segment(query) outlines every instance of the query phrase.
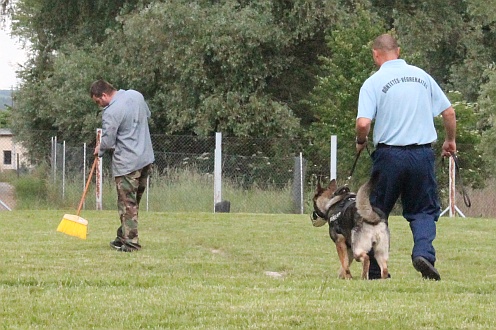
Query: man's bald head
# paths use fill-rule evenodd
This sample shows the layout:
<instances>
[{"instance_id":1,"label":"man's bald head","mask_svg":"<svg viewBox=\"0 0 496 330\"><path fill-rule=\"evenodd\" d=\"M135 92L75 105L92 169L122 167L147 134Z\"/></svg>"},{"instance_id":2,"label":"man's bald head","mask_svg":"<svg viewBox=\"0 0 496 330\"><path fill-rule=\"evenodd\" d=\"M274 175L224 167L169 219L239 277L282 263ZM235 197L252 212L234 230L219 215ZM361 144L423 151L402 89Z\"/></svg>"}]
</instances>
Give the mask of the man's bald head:
<instances>
[{"instance_id":1,"label":"man's bald head","mask_svg":"<svg viewBox=\"0 0 496 330\"><path fill-rule=\"evenodd\" d=\"M396 39L392 36L388 34L383 34L375 39L372 45L372 49L374 61L379 68L383 63L390 60L394 60L399 58L400 50Z\"/></svg>"}]
</instances>

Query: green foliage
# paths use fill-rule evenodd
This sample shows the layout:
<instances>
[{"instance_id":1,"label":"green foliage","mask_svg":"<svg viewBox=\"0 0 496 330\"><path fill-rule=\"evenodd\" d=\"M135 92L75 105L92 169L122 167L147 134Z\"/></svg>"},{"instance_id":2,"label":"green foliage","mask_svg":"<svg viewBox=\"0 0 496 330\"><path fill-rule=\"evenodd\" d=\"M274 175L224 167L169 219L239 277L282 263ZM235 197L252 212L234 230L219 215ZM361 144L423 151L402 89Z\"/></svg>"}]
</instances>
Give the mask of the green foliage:
<instances>
[{"instance_id":1,"label":"green foliage","mask_svg":"<svg viewBox=\"0 0 496 330\"><path fill-rule=\"evenodd\" d=\"M456 138L457 148L457 154L459 162L460 170L459 174L463 177L463 185L467 187L471 186L474 188L483 188L485 184L484 181L491 175L488 171L488 159L483 158L483 153L475 146L479 145L481 138L481 133L478 126L481 116L478 110L477 104L466 102L460 92L448 92L448 96L456 112L457 122L457 134ZM442 195L447 196L449 179L448 162L444 165L438 166L437 176ZM438 143L435 144L436 155L440 155L445 136L445 132L441 115L435 119L435 124L438 135Z\"/></svg>"},{"instance_id":2,"label":"green foliage","mask_svg":"<svg viewBox=\"0 0 496 330\"><path fill-rule=\"evenodd\" d=\"M41 168L27 176L22 176L13 180L12 183L15 189L15 194L17 202L16 208L21 209L27 208L28 209L40 208L41 207L46 208L47 204L48 190L49 185L48 184L47 179L44 175L46 168Z\"/></svg>"},{"instance_id":3,"label":"green foliage","mask_svg":"<svg viewBox=\"0 0 496 330\"><path fill-rule=\"evenodd\" d=\"M5 110L10 107L11 107L13 102L12 97L13 92L10 90L0 90L0 110Z\"/></svg>"},{"instance_id":4,"label":"green foliage","mask_svg":"<svg viewBox=\"0 0 496 330\"><path fill-rule=\"evenodd\" d=\"M330 134L339 135L339 177L347 174L353 162L356 102L360 85L374 70L368 43L378 34L394 29L400 40L403 56L430 73L445 88L461 92L461 103L472 104L481 93L490 94L491 83L482 89L488 78L483 72L496 60L496 13L489 4L480 0L459 1L437 0L428 2L372 0L368 1L277 0L169 1L134 0L122 1L103 1L19 0L2 2L13 21L15 34L31 44L30 59L20 74L23 80L12 114L12 129L36 161L48 157L42 153L53 134L69 143L92 142L95 130L100 121L96 106L89 99L87 90L92 81L103 77L119 88L132 88L143 92L152 109L152 129L154 133L208 136L219 130L226 136L304 138L308 145L304 149L313 173L326 174ZM485 117L485 128L473 127L472 122L459 124L460 141L475 141L473 131L485 131L494 125ZM485 162L469 161L468 170L483 176ZM359 163L357 178L368 170ZM470 183L479 182L475 174ZM471 116L459 113L464 120Z\"/></svg>"},{"instance_id":5,"label":"green foliage","mask_svg":"<svg viewBox=\"0 0 496 330\"><path fill-rule=\"evenodd\" d=\"M89 86L101 74L106 72L106 67L99 52L103 48L97 47L89 47L81 50L72 45L66 45L52 63L54 69L49 78L35 82L26 82L16 95L16 107L12 114L12 129L14 133L27 147L35 160L44 160L43 150L50 150L49 144L51 137L56 135L59 141L66 140L69 144L82 142L91 143L95 141L95 129L101 125L100 111L89 96Z\"/></svg>"},{"instance_id":6,"label":"green foliage","mask_svg":"<svg viewBox=\"0 0 496 330\"><path fill-rule=\"evenodd\" d=\"M322 57L321 74L309 101L317 119L309 128L306 134L311 143L308 156L316 168L314 169L323 171L327 167L329 139L331 135L337 135L338 143L338 158L342 166L338 168L338 177L348 176L355 158L355 126L356 112L360 87L375 69L371 54L370 43L375 37L385 32L384 23L374 14L362 7L357 7L354 12L347 15L329 32L326 40L331 53L331 57Z\"/></svg>"},{"instance_id":7,"label":"green foliage","mask_svg":"<svg viewBox=\"0 0 496 330\"><path fill-rule=\"evenodd\" d=\"M182 1L154 3L138 13L121 17L123 29L109 35L108 46L117 61L116 76L146 93L149 97L153 109L157 109L154 115L154 127L163 132L209 135L219 130L228 136L295 136L298 125L298 120L289 106L284 102L279 102L277 95L268 95L267 90L271 88L272 80L276 80L290 70L294 57L292 49L313 35L312 29L318 29L317 21L321 13L310 15L310 9L302 14L308 15L308 21L295 26L289 26L292 12L287 13L289 18L274 17L273 11L277 5L264 2L241 6L235 1L226 1L221 3L203 6ZM298 85L304 82L292 82Z\"/></svg>"},{"instance_id":8,"label":"green foliage","mask_svg":"<svg viewBox=\"0 0 496 330\"><path fill-rule=\"evenodd\" d=\"M11 126L11 122L10 117L11 119L11 113L10 109L6 110L0 110L0 128L10 128Z\"/></svg>"},{"instance_id":9,"label":"green foliage","mask_svg":"<svg viewBox=\"0 0 496 330\"><path fill-rule=\"evenodd\" d=\"M29 70L24 71L26 83L23 88L15 132L33 148L39 139L30 133L34 130L57 130L60 139L76 142L87 139L98 123L91 101L87 96L87 88L93 80L102 77L110 81L118 88L132 88L143 92L152 109L152 131L159 133L174 133L208 135L221 130L226 136L293 137L299 133L299 121L292 108L302 113L298 100L271 94L281 90L280 82L289 83L284 93L303 95L308 88L307 80L313 77L312 67L317 55L300 51L302 45L311 50L326 50L314 41L333 15L335 3L316 1L297 1L289 7L284 1L270 3L258 1L241 5L236 1L211 2L168 1L153 3L135 10L122 10L115 27L109 24L103 41L98 44L94 42L97 38L94 33L80 34L69 28L67 35L52 25L59 21L47 22L47 30L64 42L55 44L56 52L47 53L43 74L37 76L36 71L41 68L37 63L43 56L39 54ZM43 17L42 12L49 9L41 0L38 11L34 9L32 15ZM287 81L288 72L295 72L308 79ZM28 31L35 31L34 23L27 24L19 18L19 23ZM80 16L83 27L92 16L83 11ZM304 63L302 69L294 70L293 63ZM92 36L85 44L77 36ZM63 5L73 13L71 5ZM82 136L73 132L83 131Z\"/></svg>"},{"instance_id":10,"label":"green foliage","mask_svg":"<svg viewBox=\"0 0 496 330\"><path fill-rule=\"evenodd\" d=\"M495 129L496 123L496 106L495 102L496 98L496 71L494 66L492 66L487 70L486 74L488 78L486 83L481 87L481 93L478 100L481 114L481 119L478 123L482 133L481 142L477 149L479 150L483 158L493 173L496 173L496 165L493 160L496 155L496 133Z\"/></svg>"},{"instance_id":11,"label":"green foliage","mask_svg":"<svg viewBox=\"0 0 496 330\"><path fill-rule=\"evenodd\" d=\"M136 0L119 1L115 0L84 0L74 1L52 0L17 0L12 14L14 31L28 39L33 48L40 51L49 52L59 49L63 45L69 43L84 45L90 40L100 43L105 37L104 33L105 29L118 25L114 18L123 10L128 11L136 7L142 1Z\"/></svg>"},{"instance_id":12,"label":"green foliage","mask_svg":"<svg viewBox=\"0 0 496 330\"><path fill-rule=\"evenodd\" d=\"M417 54L412 64L421 67L431 74L441 85L461 92L468 101L475 101L479 92L480 79L487 64L494 60L496 54L494 50L494 30L492 22L496 21L496 16L486 9L490 6L485 2L476 0L467 1L440 0L417 2L397 0L393 1L375 0L372 2L377 12L396 29L401 41L401 46L404 53ZM488 13L488 15L480 15L480 11Z\"/></svg>"}]
</instances>

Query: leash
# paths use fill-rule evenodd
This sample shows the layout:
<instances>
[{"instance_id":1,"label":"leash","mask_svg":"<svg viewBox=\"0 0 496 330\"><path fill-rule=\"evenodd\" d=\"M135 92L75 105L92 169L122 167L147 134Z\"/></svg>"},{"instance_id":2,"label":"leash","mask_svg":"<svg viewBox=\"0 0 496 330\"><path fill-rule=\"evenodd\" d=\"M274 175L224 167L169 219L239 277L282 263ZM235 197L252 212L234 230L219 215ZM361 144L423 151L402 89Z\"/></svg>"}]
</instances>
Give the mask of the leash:
<instances>
[{"instance_id":1,"label":"leash","mask_svg":"<svg viewBox=\"0 0 496 330\"><path fill-rule=\"evenodd\" d=\"M347 180L348 181L350 180L354 172L360 155L363 150L362 148L357 154L354 161L352 168L348 177ZM365 147L370 157L371 155L370 151L367 145Z\"/></svg>"},{"instance_id":2,"label":"leash","mask_svg":"<svg viewBox=\"0 0 496 330\"><path fill-rule=\"evenodd\" d=\"M458 158L455 152L450 152L450 157L452 157L454 161L455 167L455 177L457 174L458 178L459 182L460 182L461 192L464 202L467 207L471 207L471 201L466 190L464 185L463 184L462 177L460 173L460 169L459 162ZM444 163L444 158L442 160Z\"/></svg>"}]
</instances>

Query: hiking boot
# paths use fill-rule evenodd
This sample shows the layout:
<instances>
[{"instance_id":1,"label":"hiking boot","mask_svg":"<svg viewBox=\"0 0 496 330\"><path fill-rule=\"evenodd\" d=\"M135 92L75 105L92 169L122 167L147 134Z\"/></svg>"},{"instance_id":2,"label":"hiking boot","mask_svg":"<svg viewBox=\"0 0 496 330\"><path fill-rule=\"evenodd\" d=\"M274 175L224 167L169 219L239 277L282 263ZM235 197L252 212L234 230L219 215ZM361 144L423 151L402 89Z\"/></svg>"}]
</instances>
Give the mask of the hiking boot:
<instances>
[{"instance_id":1,"label":"hiking boot","mask_svg":"<svg viewBox=\"0 0 496 330\"><path fill-rule=\"evenodd\" d=\"M109 246L116 250L120 250L123 245L123 243L119 240L113 240L115 241L111 241L109 245L111 245Z\"/></svg>"},{"instance_id":2,"label":"hiking boot","mask_svg":"<svg viewBox=\"0 0 496 330\"><path fill-rule=\"evenodd\" d=\"M430 263L426 258L420 256L413 258L412 262L415 269L423 275L421 276L425 279L430 279L438 281L441 279L439 273L433 265L434 264Z\"/></svg>"}]
</instances>

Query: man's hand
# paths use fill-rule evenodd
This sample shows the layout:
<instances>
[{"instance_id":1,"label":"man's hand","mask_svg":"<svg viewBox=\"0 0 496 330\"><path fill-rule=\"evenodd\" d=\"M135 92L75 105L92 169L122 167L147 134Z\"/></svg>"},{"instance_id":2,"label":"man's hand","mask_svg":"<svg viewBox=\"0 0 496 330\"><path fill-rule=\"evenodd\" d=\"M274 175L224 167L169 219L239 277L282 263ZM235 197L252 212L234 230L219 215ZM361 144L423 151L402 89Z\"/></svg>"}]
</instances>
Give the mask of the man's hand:
<instances>
[{"instance_id":1,"label":"man's hand","mask_svg":"<svg viewBox=\"0 0 496 330\"><path fill-rule=\"evenodd\" d=\"M100 147L98 146L96 146L94 150L94 156L98 157Z\"/></svg>"},{"instance_id":2,"label":"man's hand","mask_svg":"<svg viewBox=\"0 0 496 330\"><path fill-rule=\"evenodd\" d=\"M450 157L451 155L451 153L455 153L456 151L456 142L454 141L447 141L445 140L442 147L442 151L441 156L444 157Z\"/></svg>"},{"instance_id":3,"label":"man's hand","mask_svg":"<svg viewBox=\"0 0 496 330\"><path fill-rule=\"evenodd\" d=\"M359 140L357 137L356 142L356 149L357 153L360 153L367 145L368 139L367 137L363 140Z\"/></svg>"}]
</instances>

